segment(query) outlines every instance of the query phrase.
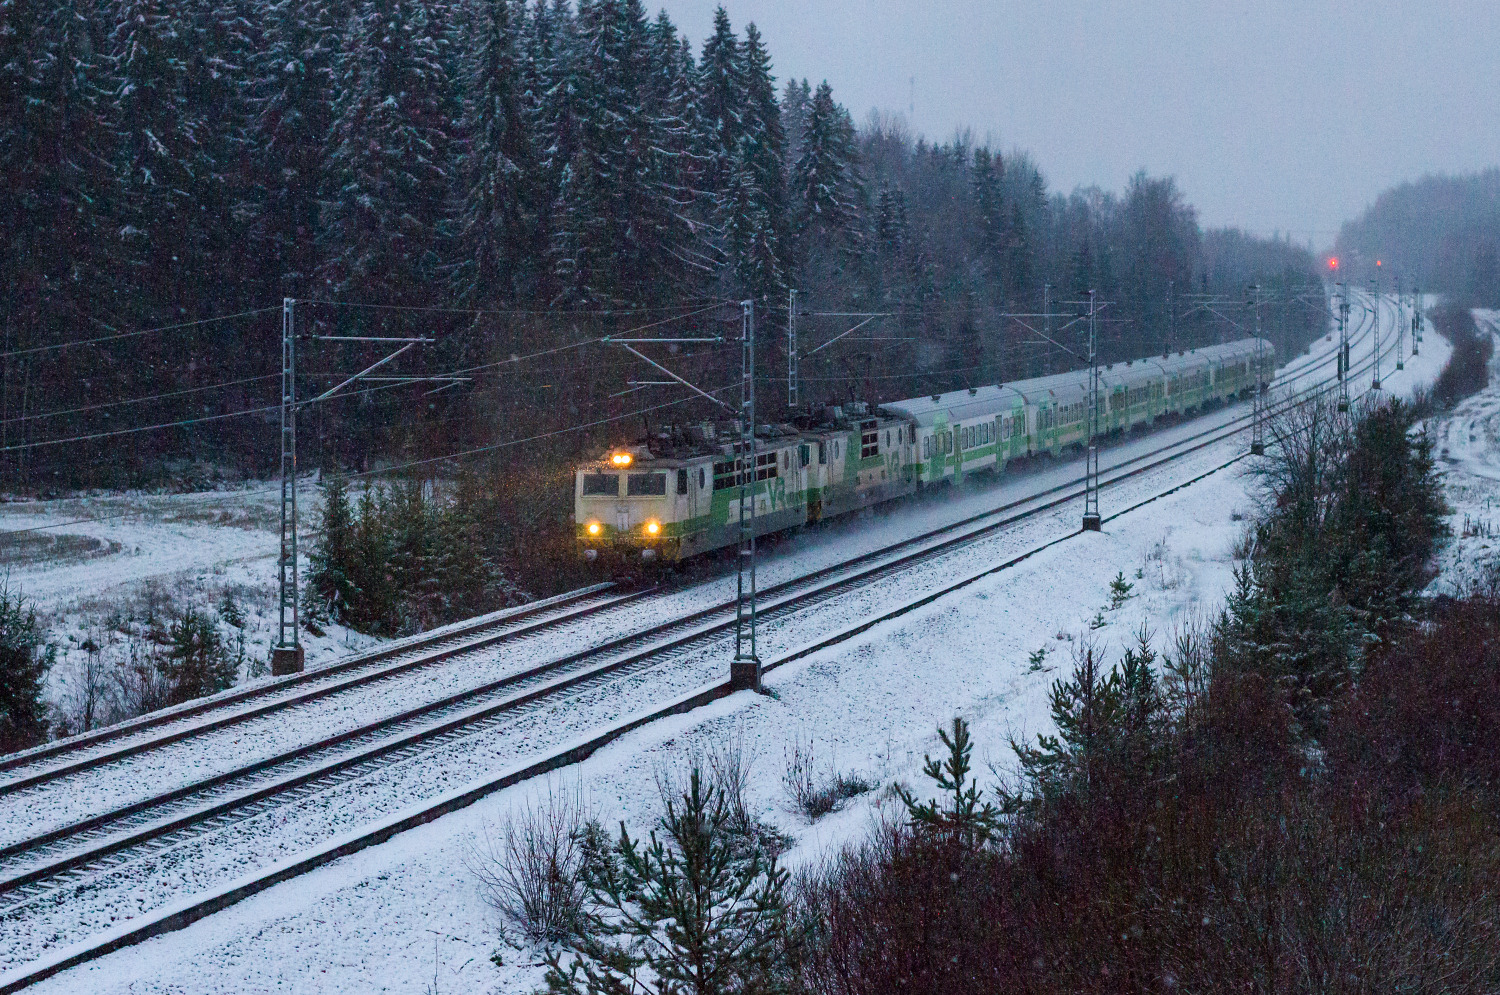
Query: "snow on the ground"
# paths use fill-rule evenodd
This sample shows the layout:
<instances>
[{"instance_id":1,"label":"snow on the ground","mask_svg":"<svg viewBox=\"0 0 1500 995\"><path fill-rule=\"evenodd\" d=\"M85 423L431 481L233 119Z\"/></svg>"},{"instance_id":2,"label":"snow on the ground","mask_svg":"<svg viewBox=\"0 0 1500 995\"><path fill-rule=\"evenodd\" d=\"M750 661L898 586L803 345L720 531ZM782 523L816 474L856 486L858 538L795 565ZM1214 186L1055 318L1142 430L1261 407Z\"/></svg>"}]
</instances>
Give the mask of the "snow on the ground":
<instances>
[{"instance_id":1,"label":"snow on the ground","mask_svg":"<svg viewBox=\"0 0 1500 995\"><path fill-rule=\"evenodd\" d=\"M1445 491L1452 513L1449 518L1454 540L1441 556L1441 571L1433 589L1453 594L1472 584L1500 578L1500 508L1500 347L1491 357L1489 387L1458 404L1452 413L1434 422L1435 461L1445 476ZM1500 339L1500 311L1476 308L1473 313L1479 331Z\"/></svg>"},{"instance_id":2,"label":"snow on the ground","mask_svg":"<svg viewBox=\"0 0 1500 995\"><path fill-rule=\"evenodd\" d=\"M166 621L191 604L215 619L232 653L243 635L241 680L263 676L270 649L277 638L276 595L280 484L257 483L235 488L188 494L99 494L47 501L0 503L0 568L10 585L35 601L61 655L49 676L48 696L76 732L88 684L89 647L100 647L112 661L126 660L148 618ZM939 527L1078 477L1080 461L1066 459L1010 469L997 481L985 478L938 501L909 502L852 520L834 521L768 547L759 578L767 585ZM1101 455L1104 470L1174 440L1185 439L1244 415L1249 405L1240 404L1111 446ZM310 668L381 641L332 624L324 635L301 634ZM1297 387L1327 374L1330 344L1321 341L1311 354L1293 358L1280 375ZM310 477L298 487L303 552L311 548L311 528L318 518L321 494ZM732 596L733 577L696 586L681 596L705 605ZM245 628L239 631L223 622L216 609L227 591L245 614Z\"/></svg>"},{"instance_id":3,"label":"snow on the ground","mask_svg":"<svg viewBox=\"0 0 1500 995\"><path fill-rule=\"evenodd\" d=\"M217 625L231 655L239 657L241 679L263 675L277 634L276 593L280 519L280 485L264 482L197 493L100 493L43 501L0 502L0 572L7 587L33 601L60 654L48 678L47 696L72 731L77 731L91 647L111 665L128 659L132 649L143 651L143 632L153 625L163 627L190 606L208 615ZM344 628L330 625L323 636L302 635L309 663L333 659L379 641ZM320 507L320 493L312 477L298 486L303 540ZM228 624L217 611L227 594L244 614L243 629Z\"/></svg>"},{"instance_id":4,"label":"snow on the ground","mask_svg":"<svg viewBox=\"0 0 1500 995\"><path fill-rule=\"evenodd\" d=\"M636 832L650 827L660 809L659 776L724 737L741 738L755 760L749 795L759 815L795 840L785 859L793 868L811 865L864 834L887 801L883 789L897 781L921 788L921 759L936 748L935 728L962 714L974 727L982 776L988 762L1005 769L1008 740L1047 731L1046 688L1071 665L1070 652L1087 633L1115 660L1144 623L1165 649L1173 632L1216 612L1232 579L1233 553L1255 501L1248 465L1242 463L1109 523L1102 534L1085 534L865 634L767 674L775 698L745 693L635 731L573 768L492 796L467 809L282 885L187 928L65 973L36 987L39 992L214 992L533 991L540 980L539 956L503 944L470 872L474 845L512 812L550 791L579 792L606 826L623 820ZM793 812L782 780L789 754L810 748L820 769L861 774L879 787L813 824ZM1433 378L1447 356L1445 344L1434 334L1401 374L1386 373L1387 391L1402 391ZM1124 606L1110 611L1110 581L1119 573L1135 586ZM815 560L839 536L827 535L786 558ZM996 547L984 543L969 554L969 570L995 560ZM1040 668L1028 661L1045 647ZM890 590L891 602L914 592Z\"/></svg>"},{"instance_id":5,"label":"snow on the ground","mask_svg":"<svg viewBox=\"0 0 1500 995\"><path fill-rule=\"evenodd\" d=\"M1210 611L1230 582L1231 554L1249 504L1240 474L1229 470L1111 524L1104 534L1083 536L851 642L770 673L766 682L780 700L747 693L638 731L546 783L523 786L243 903L184 931L120 953L40 985L37 991L418 991L438 977L438 990L530 991L540 979L534 956L501 946L465 863L475 837L537 792L579 788L607 826L623 819L636 829L649 826L658 808L657 775L721 734L741 735L756 760L750 795L761 817L797 838L787 862L800 865L865 832L878 792L812 825L790 811L781 778L790 749L810 742L819 764L859 773L884 786L897 779L917 785L923 753L933 750L934 728L963 713L989 748L985 760L1002 761L1005 737L1046 731L1045 688L1068 667L1071 647L1110 600L1109 581L1123 571L1137 592L1094 636L1115 656L1144 618L1163 636L1199 611ZM1048 650L1042 670L1032 671L1027 657L1040 647ZM497 968L488 958L498 949L506 966Z\"/></svg>"}]
</instances>

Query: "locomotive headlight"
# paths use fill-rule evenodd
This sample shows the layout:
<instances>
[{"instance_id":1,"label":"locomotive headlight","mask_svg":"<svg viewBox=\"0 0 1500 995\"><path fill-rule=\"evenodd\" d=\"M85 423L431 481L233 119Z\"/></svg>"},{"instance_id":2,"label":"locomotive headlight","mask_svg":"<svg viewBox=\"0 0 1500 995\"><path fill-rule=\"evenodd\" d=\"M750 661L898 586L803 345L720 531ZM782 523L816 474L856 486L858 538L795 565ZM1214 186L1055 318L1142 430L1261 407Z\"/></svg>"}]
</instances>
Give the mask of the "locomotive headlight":
<instances>
[{"instance_id":1,"label":"locomotive headlight","mask_svg":"<svg viewBox=\"0 0 1500 995\"><path fill-rule=\"evenodd\" d=\"M600 534L602 527L600 523L596 521L592 521L587 524L587 530L590 535L596 536Z\"/></svg>"},{"instance_id":2,"label":"locomotive headlight","mask_svg":"<svg viewBox=\"0 0 1500 995\"><path fill-rule=\"evenodd\" d=\"M627 466L632 462L633 458L631 454L627 452L621 452L613 455L611 459L612 463L617 466Z\"/></svg>"},{"instance_id":3,"label":"locomotive headlight","mask_svg":"<svg viewBox=\"0 0 1500 995\"><path fill-rule=\"evenodd\" d=\"M660 522L653 520L646 522L645 529L648 534L654 536L660 533Z\"/></svg>"}]
</instances>

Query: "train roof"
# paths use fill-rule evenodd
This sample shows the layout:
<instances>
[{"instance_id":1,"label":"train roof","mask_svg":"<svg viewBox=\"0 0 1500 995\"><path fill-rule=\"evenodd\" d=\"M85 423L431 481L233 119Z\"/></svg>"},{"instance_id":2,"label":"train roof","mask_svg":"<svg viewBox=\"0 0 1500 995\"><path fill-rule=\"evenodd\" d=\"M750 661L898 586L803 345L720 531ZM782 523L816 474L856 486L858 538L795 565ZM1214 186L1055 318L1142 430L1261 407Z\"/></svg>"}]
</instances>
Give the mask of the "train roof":
<instances>
[{"instance_id":1,"label":"train roof","mask_svg":"<svg viewBox=\"0 0 1500 995\"><path fill-rule=\"evenodd\" d=\"M1041 377L885 403L881 408L925 426L933 424L943 415L950 423L986 418L1010 410L1022 403L1038 403L1049 399L1066 404L1087 398L1089 370L1081 369ZM1152 357L1110 364L1101 371L1101 381L1106 390L1121 387L1128 388L1156 378L1192 372L1214 361L1225 362L1254 355L1259 348L1274 357L1274 347L1267 341L1248 338L1220 345L1201 347L1165 357Z\"/></svg>"}]
</instances>

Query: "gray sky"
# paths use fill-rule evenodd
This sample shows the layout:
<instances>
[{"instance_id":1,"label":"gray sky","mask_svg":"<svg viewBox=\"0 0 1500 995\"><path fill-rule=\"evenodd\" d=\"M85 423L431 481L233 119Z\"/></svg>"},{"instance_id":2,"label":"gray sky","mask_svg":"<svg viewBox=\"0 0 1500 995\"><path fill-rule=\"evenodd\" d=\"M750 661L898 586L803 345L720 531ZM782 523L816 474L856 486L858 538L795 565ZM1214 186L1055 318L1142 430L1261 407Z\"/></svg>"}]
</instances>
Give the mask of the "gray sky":
<instances>
[{"instance_id":1,"label":"gray sky","mask_svg":"<svg viewBox=\"0 0 1500 995\"><path fill-rule=\"evenodd\" d=\"M1382 189L1429 172L1459 172L1500 164L1500 0L1389 0L1377 3L1336 3L1329 0L1138 0L1134 2L951 0L863 2L856 0L725 0L737 33L753 20L767 39L779 83L790 76L826 79L860 123L872 108L901 111L919 134L946 139L959 126L1033 153L1054 191L1092 183L1117 191L1137 168L1175 176L1207 226L1234 224L1262 234L1290 230L1297 241L1329 246L1340 223L1358 214ZM714 0L657 0L699 45L711 28Z\"/></svg>"}]
</instances>

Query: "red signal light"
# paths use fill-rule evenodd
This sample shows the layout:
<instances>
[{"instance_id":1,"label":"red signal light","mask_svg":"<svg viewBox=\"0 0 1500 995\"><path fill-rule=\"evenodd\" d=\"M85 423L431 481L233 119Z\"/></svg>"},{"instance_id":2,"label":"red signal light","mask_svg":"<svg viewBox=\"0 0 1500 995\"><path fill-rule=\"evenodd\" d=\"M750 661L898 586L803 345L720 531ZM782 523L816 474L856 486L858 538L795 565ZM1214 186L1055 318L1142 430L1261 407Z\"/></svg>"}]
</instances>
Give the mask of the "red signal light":
<instances>
[{"instance_id":1,"label":"red signal light","mask_svg":"<svg viewBox=\"0 0 1500 995\"><path fill-rule=\"evenodd\" d=\"M1339 260L1337 256L1328 258L1328 266L1330 270L1337 270L1339 266Z\"/></svg>"}]
</instances>

